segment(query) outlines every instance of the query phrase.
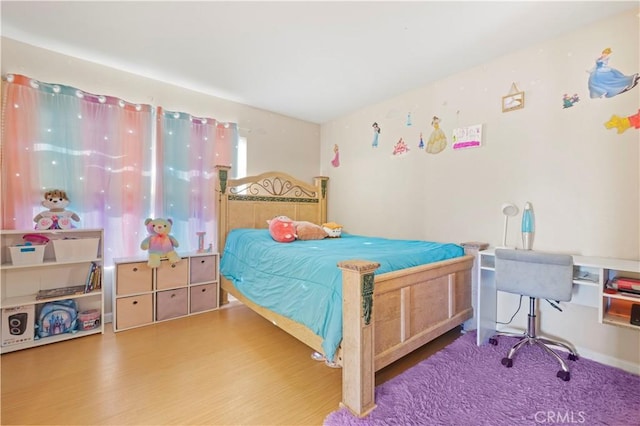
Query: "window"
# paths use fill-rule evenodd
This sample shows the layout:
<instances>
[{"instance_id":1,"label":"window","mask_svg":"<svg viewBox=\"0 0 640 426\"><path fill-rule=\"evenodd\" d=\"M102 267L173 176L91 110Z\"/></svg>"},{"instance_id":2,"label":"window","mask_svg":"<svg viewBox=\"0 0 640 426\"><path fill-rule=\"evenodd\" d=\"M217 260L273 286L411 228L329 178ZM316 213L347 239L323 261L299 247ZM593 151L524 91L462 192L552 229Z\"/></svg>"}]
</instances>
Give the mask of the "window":
<instances>
[{"instance_id":1,"label":"window","mask_svg":"<svg viewBox=\"0 0 640 426\"><path fill-rule=\"evenodd\" d=\"M184 112L166 112L160 107L132 103L118 98L88 93L73 87L40 82L22 75L8 75L2 113L2 229L34 229L33 218L45 209L41 205L45 190L63 189L69 197L69 208L80 217L78 228L105 228L105 259L143 254L139 246L147 234L143 221L150 216L171 218L175 225L172 233L180 243L179 251L192 251L198 247L197 231L207 231L207 240L216 243L215 172L213 166L220 164L242 165L246 171L246 142L239 142L236 123L220 123L215 119L194 117Z\"/></svg>"}]
</instances>

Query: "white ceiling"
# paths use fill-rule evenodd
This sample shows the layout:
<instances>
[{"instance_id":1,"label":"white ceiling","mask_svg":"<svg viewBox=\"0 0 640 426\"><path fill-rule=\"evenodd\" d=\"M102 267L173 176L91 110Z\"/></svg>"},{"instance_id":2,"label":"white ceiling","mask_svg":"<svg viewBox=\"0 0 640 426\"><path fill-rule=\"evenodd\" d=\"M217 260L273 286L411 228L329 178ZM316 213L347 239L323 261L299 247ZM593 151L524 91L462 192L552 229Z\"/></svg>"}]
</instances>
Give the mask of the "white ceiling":
<instances>
[{"instance_id":1,"label":"white ceiling","mask_svg":"<svg viewBox=\"0 0 640 426\"><path fill-rule=\"evenodd\" d=\"M485 2L481 1L339 2L206 1L202 2L172 1L110 2L4 1L0 2L2 36L230 100L316 123L323 123L367 105L383 100L536 43L571 31L576 28L639 6L639 1L559 1Z\"/></svg>"}]
</instances>

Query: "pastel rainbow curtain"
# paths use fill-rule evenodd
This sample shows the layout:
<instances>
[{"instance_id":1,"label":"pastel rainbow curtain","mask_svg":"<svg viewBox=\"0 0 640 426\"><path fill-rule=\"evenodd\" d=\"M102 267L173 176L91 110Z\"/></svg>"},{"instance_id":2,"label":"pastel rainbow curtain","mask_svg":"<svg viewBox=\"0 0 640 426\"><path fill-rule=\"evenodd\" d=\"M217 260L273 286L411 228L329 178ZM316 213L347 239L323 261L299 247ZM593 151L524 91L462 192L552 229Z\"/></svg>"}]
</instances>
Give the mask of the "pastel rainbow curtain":
<instances>
[{"instance_id":1,"label":"pastel rainbow curtain","mask_svg":"<svg viewBox=\"0 0 640 426\"><path fill-rule=\"evenodd\" d=\"M148 217L171 217L176 225L173 233L180 242L179 251L191 251L198 247L196 231L207 231L206 240L215 243L215 209L213 170L215 164L231 164L237 137L236 125L221 125L214 120L194 124L187 114L179 113L179 119L168 117L161 110L145 104L134 104L118 98L87 93L73 87L40 82L22 75L8 75L4 89L2 112L2 229L34 229L33 217L45 209L40 205L46 189L64 189L71 200L67 209L79 214L81 221L74 225L79 228L105 228L105 257L110 264L113 257L142 255L139 245L146 235L144 219Z\"/></svg>"},{"instance_id":2,"label":"pastel rainbow curtain","mask_svg":"<svg viewBox=\"0 0 640 426\"><path fill-rule=\"evenodd\" d=\"M232 153L236 151L238 136L237 125L233 123L222 123L212 118L196 117L183 112L167 111L158 106L158 160L157 187L163 190L156 195L155 211L157 216L173 219L172 233L180 243L179 250L194 251L198 249L198 232L205 232L204 242L206 250L209 244L216 248L217 234L215 181L216 177L214 166L219 164L230 165L235 162Z\"/></svg>"}]
</instances>

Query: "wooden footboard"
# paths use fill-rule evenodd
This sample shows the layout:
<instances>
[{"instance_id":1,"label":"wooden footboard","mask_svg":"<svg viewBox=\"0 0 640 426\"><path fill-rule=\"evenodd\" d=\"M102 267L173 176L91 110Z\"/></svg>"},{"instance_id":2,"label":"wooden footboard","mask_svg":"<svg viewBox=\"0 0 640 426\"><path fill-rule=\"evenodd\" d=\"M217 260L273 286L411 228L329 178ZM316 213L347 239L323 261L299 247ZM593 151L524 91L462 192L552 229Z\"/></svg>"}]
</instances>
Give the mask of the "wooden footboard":
<instances>
[{"instance_id":1,"label":"wooden footboard","mask_svg":"<svg viewBox=\"0 0 640 426\"><path fill-rule=\"evenodd\" d=\"M457 326L473 316L471 301L471 282L474 256L467 255L458 258L374 276L378 263L360 260L344 261L338 265L343 271L343 339L342 343L343 391L341 404L359 416L366 416L374 407L375 372Z\"/></svg>"},{"instance_id":2,"label":"wooden footboard","mask_svg":"<svg viewBox=\"0 0 640 426\"><path fill-rule=\"evenodd\" d=\"M374 409L375 372L457 326L473 316L472 301L472 287L474 256L469 254L462 257L374 276L379 264L365 260L345 260L339 264L343 274L343 339L334 361L342 365L342 404L358 416L364 416ZM266 228L266 220L283 213L295 220L306 220L317 223L326 222L326 194L328 177L317 177L314 185L303 183L283 173L271 172L238 180L227 180L228 167L218 167L220 203L218 247L223 250L227 233L234 228ZM241 294L230 281L221 276L222 294L230 293L244 304L318 352L322 352L322 339L305 326L253 303ZM466 253L474 253L473 248Z\"/></svg>"}]
</instances>

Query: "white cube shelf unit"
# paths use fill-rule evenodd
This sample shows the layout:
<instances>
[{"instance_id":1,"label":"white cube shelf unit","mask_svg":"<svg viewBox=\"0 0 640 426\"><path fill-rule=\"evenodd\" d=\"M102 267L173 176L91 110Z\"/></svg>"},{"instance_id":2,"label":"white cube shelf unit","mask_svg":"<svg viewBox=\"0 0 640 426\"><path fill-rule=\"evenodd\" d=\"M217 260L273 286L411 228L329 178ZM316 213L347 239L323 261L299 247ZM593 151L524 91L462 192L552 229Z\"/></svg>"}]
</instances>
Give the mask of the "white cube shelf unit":
<instances>
[{"instance_id":1,"label":"white cube shelf unit","mask_svg":"<svg viewBox=\"0 0 640 426\"><path fill-rule=\"evenodd\" d=\"M71 229L69 230L0 230L0 279L1 339L0 354L104 332L103 318L104 314L103 279L103 229ZM38 315L45 303L73 299L77 307L78 320L76 328L70 331L39 338L35 326ZM43 236L50 241L44 245L25 246L24 236L29 234L46 241ZM91 278L91 287L86 283ZM84 322L80 318L91 318Z\"/></svg>"},{"instance_id":2,"label":"white cube shelf unit","mask_svg":"<svg viewBox=\"0 0 640 426\"><path fill-rule=\"evenodd\" d=\"M149 268L146 258L124 258L114 259L115 269L114 276L113 328L115 332L200 313L217 309L219 305L219 254L206 252L204 253L182 254L181 261L173 265L167 260L162 260L159 268Z\"/></svg>"}]
</instances>

